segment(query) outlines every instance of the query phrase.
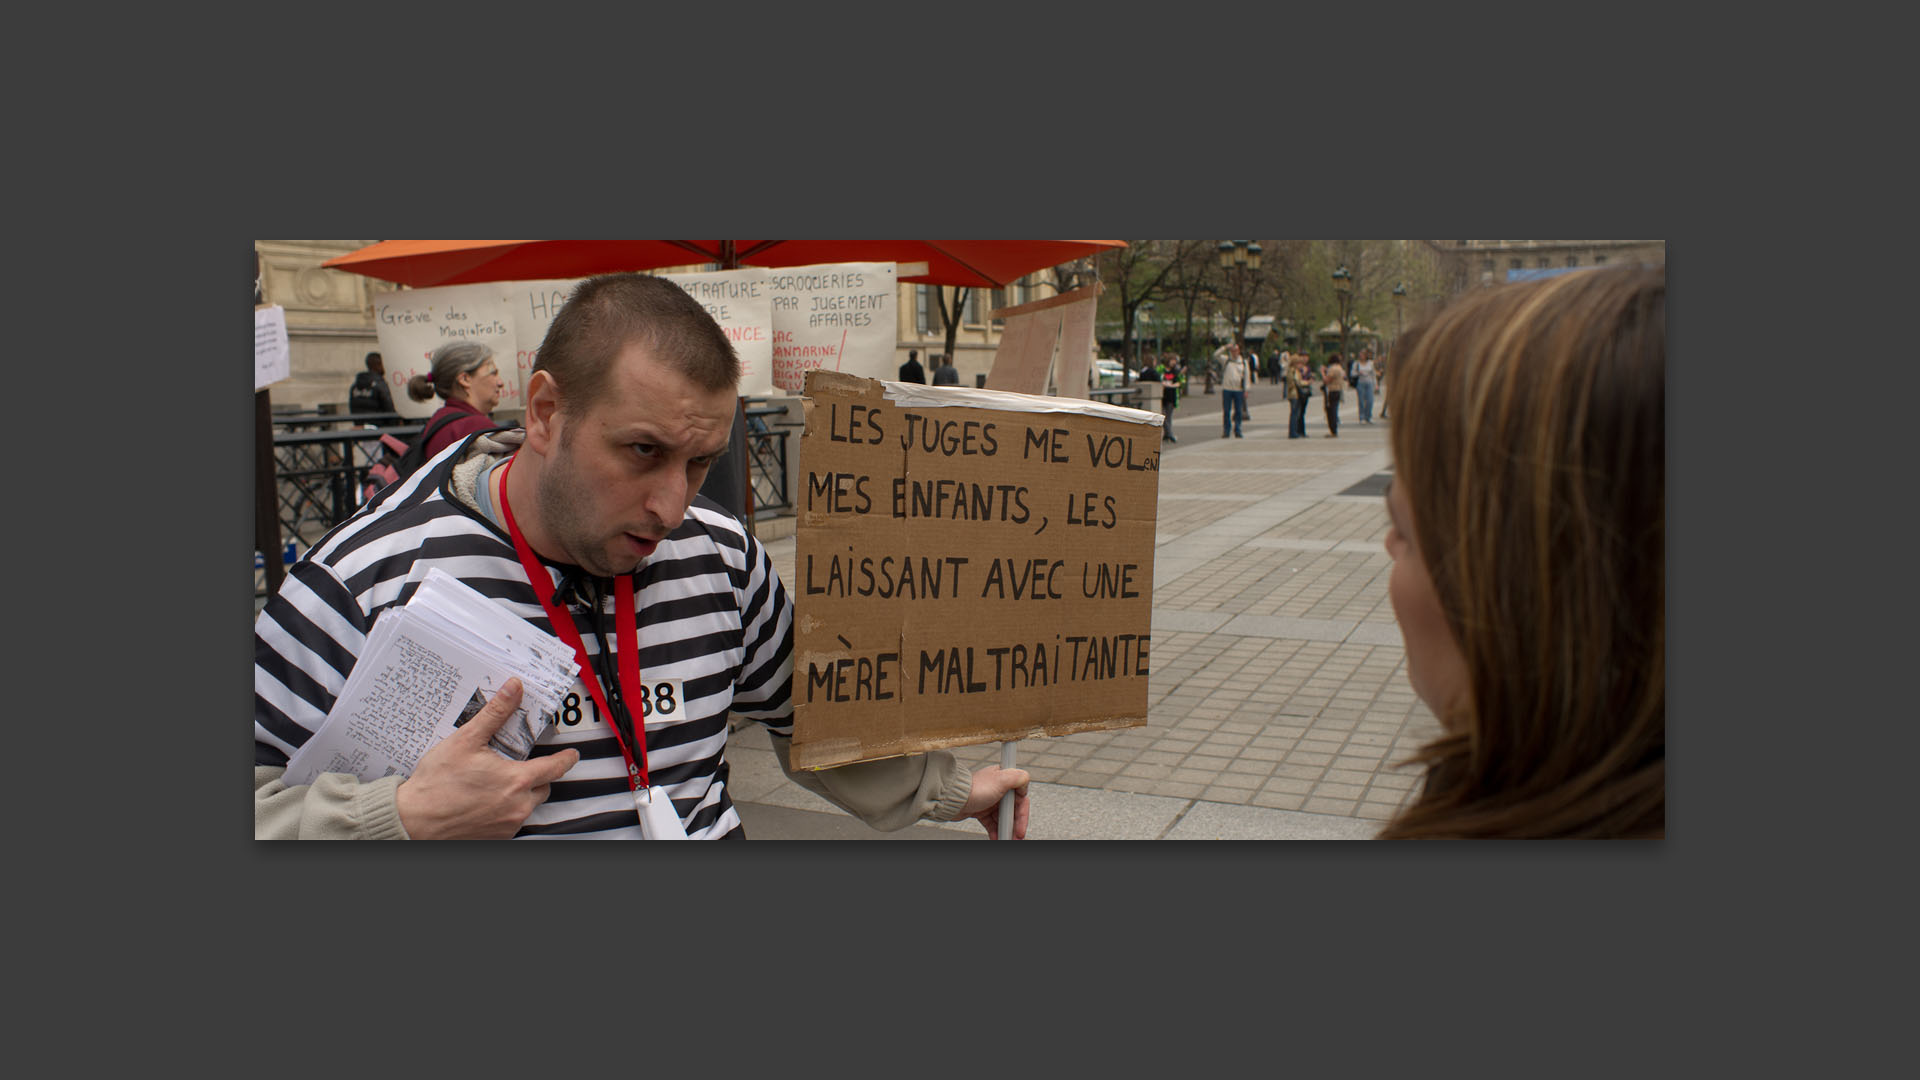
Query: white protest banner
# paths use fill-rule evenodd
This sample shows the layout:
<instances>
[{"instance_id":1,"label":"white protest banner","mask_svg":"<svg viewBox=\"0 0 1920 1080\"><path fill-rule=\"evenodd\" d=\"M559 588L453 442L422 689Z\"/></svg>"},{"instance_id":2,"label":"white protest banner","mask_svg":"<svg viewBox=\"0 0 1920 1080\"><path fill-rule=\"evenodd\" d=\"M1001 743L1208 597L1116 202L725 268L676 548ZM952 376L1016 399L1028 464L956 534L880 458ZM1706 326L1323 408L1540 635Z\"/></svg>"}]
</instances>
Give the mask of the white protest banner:
<instances>
[{"instance_id":1,"label":"white protest banner","mask_svg":"<svg viewBox=\"0 0 1920 1080\"><path fill-rule=\"evenodd\" d=\"M753 267L726 271L657 275L679 285L707 309L733 344L743 367L738 394L744 397L775 394L772 363L774 332L772 294L769 285L770 270Z\"/></svg>"},{"instance_id":2,"label":"white protest banner","mask_svg":"<svg viewBox=\"0 0 1920 1080\"><path fill-rule=\"evenodd\" d=\"M290 349L284 309L276 304L255 308L256 350L255 388L256 392L267 386L290 376Z\"/></svg>"},{"instance_id":3,"label":"white protest banner","mask_svg":"<svg viewBox=\"0 0 1920 1080\"><path fill-rule=\"evenodd\" d=\"M501 287L514 318L514 329L517 342L516 365L520 386L524 389L536 359L537 349L543 341L553 319L573 290L584 278L501 283Z\"/></svg>"},{"instance_id":4,"label":"white protest banner","mask_svg":"<svg viewBox=\"0 0 1920 1080\"><path fill-rule=\"evenodd\" d=\"M407 393L407 384L414 375L431 375L428 357L441 345L464 340L478 342L493 348L497 368L506 385L496 410L520 409L524 384L518 370L518 342L513 305L505 298L515 286L506 283L465 285L377 293L374 298L375 327L386 367L396 411L406 417L428 417L443 404L437 397L419 403Z\"/></svg>"},{"instance_id":5,"label":"white protest banner","mask_svg":"<svg viewBox=\"0 0 1920 1080\"><path fill-rule=\"evenodd\" d=\"M774 387L794 395L802 391L807 370L824 369L875 379L891 379L897 377L897 275L894 263L846 263L775 269L768 272L773 314L772 373Z\"/></svg>"}]
</instances>

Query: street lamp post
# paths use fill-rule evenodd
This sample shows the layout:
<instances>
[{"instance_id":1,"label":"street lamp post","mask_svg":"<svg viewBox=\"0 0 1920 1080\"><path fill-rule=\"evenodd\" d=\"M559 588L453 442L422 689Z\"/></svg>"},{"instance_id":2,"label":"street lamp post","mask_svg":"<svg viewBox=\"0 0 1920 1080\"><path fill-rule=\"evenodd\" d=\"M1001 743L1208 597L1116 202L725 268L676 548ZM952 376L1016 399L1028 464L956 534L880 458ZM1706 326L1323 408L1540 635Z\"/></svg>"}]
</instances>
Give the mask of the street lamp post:
<instances>
[{"instance_id":1,"label":"street lamp post","mask_svg":"<svg viewBox=\"0 0 1920 1080\"><path fill-rule=\"evenodd\" d=\"M1340 334L1341 348L1340 353L1343 363L1350 363L1348 352L1348 336L1353 298L1352 288L1353 282L1352 275L1343 263L1333 272L1332 277L1340 315Z\"/></svg>"},{"instance_id":2,"label":"street lamp post","mask_svg":"<svg viewBox=\"0 0 1920 1080\"><path fill-rule=\"evenodd\" d=\"M1260 267L1262 248L1256 241L1233 241L1223 240L1218 243L1219 262L1226 279L1231 318L1233 322L1231 341L1240 342L1245 321L1251 315L1252 293L1257 286L1255 277ZM1209 355L1206 372L1206 392L1211 394L1213 390L1212 357Z\"/></svg>"},{"instance_id":3,"label":"street lamp post","mask_svg":"<svg viewBox=\"0 0 1920 1080\"><path fill-rule=\"evenodd\" d=\"M1396 312L1395 334L1388 350L1388 357L1394 357L1397 364L1397 356L1395 352L1402 327L1402 308L1407 292L1404 282L1399 282L1392 291ZM1379 375L1382 389L1380 414L1382 419L1388 419L1388 406L1384 395L1385 359L1384 357Z\"/></svg>"},{"instance_id":4,"label":"street lamp post","mask_svg":"<svg viewBox=\"0 0 1920 1080\"><path fill-rule=\"evenodd\" d=\"M1394 287L1392 291L1396 310L1396 332L1393 344L1397 345L1397 339L1401 332L1402 305L1407 294L1406 286L1402 281ZM1389 346L1389 354L1394 346Z\"/></svg>"}]
</instances>

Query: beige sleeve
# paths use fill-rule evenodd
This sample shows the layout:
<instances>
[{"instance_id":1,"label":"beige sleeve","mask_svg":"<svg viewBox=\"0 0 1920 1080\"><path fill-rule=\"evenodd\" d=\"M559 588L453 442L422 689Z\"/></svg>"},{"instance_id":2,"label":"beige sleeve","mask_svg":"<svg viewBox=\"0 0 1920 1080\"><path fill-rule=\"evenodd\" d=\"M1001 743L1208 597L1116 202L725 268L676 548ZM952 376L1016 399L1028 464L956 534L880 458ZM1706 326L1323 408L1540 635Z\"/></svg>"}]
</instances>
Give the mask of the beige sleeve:
<instances>
[{"instance_id":1,"label":"beige sleeve","mask_svg":"<svg viewBox=\"0 0 1920 1080\"><path fill-rule=\"evenodd\" d=\"M255 765L255 797L256 839L409 839L398 814L396 792L402 778L396 775L365 784L345 774L325 773L308 785L288 786L282 782L284 768Z\"/></svg>"},{"instance_id":2,"label":"beige sleeve","mask_svg":"<svg viewBox=\"0 0 1920 1080\"><path fill-rule=\"evenodd\" d=\"M971 789L971 771L946 750L849 764L828 769L795 771L790 764L791 737L768 733L777 759L789 778L880 831L897 831L922 820L958 821Z\"/></svg>"}]
</instances>

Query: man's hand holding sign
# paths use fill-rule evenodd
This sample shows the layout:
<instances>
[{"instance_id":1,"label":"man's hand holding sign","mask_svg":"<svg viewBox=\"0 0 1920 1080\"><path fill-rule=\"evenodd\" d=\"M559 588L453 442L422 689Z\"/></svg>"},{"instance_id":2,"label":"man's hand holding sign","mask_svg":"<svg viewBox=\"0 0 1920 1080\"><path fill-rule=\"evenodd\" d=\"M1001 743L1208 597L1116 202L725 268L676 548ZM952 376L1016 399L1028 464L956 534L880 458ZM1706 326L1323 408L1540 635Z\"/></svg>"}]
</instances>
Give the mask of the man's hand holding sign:
<instances>
[{"instance_id":1,"label":"man's hand holding sign","mask_svg":"<svg viewBox=\"0 0 1920 1080\"><path fill-rule=\"evenodd\" d=\"M1151 582L1160 432L1157 415L1076 400L872 381L823 371L808 374L807 426L799 450L802 486L793 588L796 604L793 766L818 769L970 744L1144 725L1151 644ZM995 832L1000 810L969 799L967 812ZM1026 773L989 767L974 775L975 797L996 777ZM1015 835L1024 835L1029 812L1024 793L1014 803Z\"/></svg>"}]
</instances>

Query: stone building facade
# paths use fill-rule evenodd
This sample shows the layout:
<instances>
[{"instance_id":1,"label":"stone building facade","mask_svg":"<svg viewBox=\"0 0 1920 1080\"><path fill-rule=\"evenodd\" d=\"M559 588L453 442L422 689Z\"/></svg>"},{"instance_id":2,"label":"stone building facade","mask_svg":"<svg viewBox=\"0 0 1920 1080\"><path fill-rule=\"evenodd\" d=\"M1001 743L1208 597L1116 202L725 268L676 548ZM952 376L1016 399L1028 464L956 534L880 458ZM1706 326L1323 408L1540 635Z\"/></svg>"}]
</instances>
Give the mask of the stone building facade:
<instances>
[{"instance_id":1,"label":"stone building facade","mask_svg":"<svg viewBox=\"0 0 1920 1080\"><path fill-rule=\"evenodd\" d=\"M1459 288L1506 283L1515 272L1644 263L1665 264L1665 242L1661 240L1456 240L1430 242L1444 256Z\"/></svg>"}]
</instances>

